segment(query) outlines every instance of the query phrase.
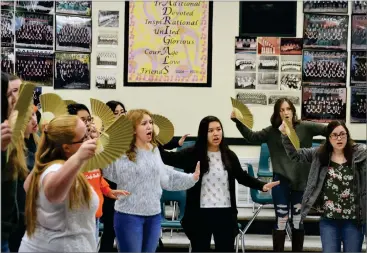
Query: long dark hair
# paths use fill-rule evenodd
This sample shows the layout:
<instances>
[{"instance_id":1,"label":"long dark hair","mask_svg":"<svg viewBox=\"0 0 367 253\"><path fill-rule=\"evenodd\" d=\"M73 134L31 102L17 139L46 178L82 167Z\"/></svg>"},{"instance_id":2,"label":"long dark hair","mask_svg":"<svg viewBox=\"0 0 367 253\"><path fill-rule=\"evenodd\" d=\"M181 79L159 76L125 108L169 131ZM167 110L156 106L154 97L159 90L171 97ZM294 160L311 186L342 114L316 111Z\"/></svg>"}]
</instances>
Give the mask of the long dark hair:
<instances>
[{"instance_id":1,"label":"long dark hair","mask_svg":"<svg viewBox=\"0 0 367 253\"><path fill-rule=\"evenodd\" d=\"M221 121L217 117L213 116L207 116L201 120L198 131L197 139L194 147L197 158L200 163L200 170L202 174L207 173L209 169L209 159L207 154L208 150L208 134L209 124L212 122L218 122L222 129L222 135L223 133L221 144L220 142L219 148L221 152L222 161L226 170L231 170L229 155L230 150L227 144L225 143L223 127Z\"/></svg>"},{"instance_id":2,"label":"long dark hair","mask_svg":"<svg viewBox=\"0 0 367 253\"><path fill-rule=\"evenodd\" d=\"M347 161L348 165L351 165L352 161L353 151L354 142L351 137L348 129L343 121L336 120L330 122L327 127L326 135L326 139L323 144L321 144L318 150L318 155L322 166L327 166L329 163L331 155L333 151L333 148L330 142L330 136L334 129L339 126L342 126L345 130L347 134L347 142L345 147L343 151L344 151L344 155Z\"/></svg>"},{"instance_id":3,"label":"long dark hair","mask_svg":"<svg viewBox=\"0 0 367 253\"><path fill-rule=\"evenodd\" d=\"M108 101L106 104L112 111L113 113L118 105L119 105L124 109L125 113L126 111L124 104L118 101L110 100L112 101Z\"/></svg>"},{"instance_id":4,"label":"long dark hair","mask_svg":"<svg viewBox=\"0 0 367 253\"><path fill-rule=\"evenodd\" d=\"M7 94L8 90L9 82L9 75L3 72L1 72L1 123L8 119L8 109L9 107Z\"/></svg>"},{"instance_id":5,"label":"long dark hair","mask_svg":"<svg viewBox=\"0 0 367 253\"><path fill-rule=\"evenodd\" d=\"M90 112L88 108L83 104L75 103L77 104L69 104L67 107L68 113L71 115L77 115L78 112L82 110L83 110L87 111L90 116Z\"/></svg>"},{"instance_id":6,"label":"long dark hair","mask_svg":"<svg viewBox=\"0 0 367 253\"><path fill-rule=\"evenodd\" d=\"M282 120L280 116L280 109L283 103L286 102L288 103L292 111L293 115L292 122L294 127L299 121L297 117L296 110L294 105L288 98L284 97L282 98L280 98L275 102L274 106L274 110L270 120L273 127L278 129L281 124L282 124Z\"/></svg>"}]
</instances>

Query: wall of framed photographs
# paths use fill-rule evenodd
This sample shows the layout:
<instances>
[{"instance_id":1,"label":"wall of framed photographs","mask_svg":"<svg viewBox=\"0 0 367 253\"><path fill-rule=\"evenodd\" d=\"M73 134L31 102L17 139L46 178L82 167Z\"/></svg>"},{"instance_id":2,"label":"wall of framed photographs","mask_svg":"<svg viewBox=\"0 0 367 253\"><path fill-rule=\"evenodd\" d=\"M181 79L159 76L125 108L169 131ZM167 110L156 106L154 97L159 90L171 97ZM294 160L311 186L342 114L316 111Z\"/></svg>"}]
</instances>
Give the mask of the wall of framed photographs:
<instances>
[{"instance_id":1,"label":"wall of framed photographs","mask_svg":"<svg viewBox=\"0 0 367 253\"><path fill-rule=\"evenodd\" d=\"M365 89L361 77L365 60L362 49L352 48L351 40L354 35L356 45L363 44L363 32L357 32L362 29L357 18L355 24L356 33L352 33L353 7L349 1L347 14L337 14L348 16L348 33L346 49L316 48L304 48L304 15L338 15L334 13L304 12L303 1L297 1L297 38L256 38L239 36L239 2L213 2L212 75L212 84L210 88L160 87L127 87L123 84L125 31L125 3L113 1L95 1L77 9L74 5L53 5L53 11L39 1L26 1L34 3L30 7L23 6L24 11L17 14L16 4L12 12L2 4L2 70L15 71L14 64L19 58L18 66L28 66L22 69L43 69L38 76L23 70L22 74L31 81L36 81L42 88L43 93L56 92L64 98L79 101L89 106L89 98L93 97L103 101L114 100L123 101L128 108L148 108L152 111L166 116L174 123L176 137L188 133L195 137L197 131L197 127L203 116L211 114L221 118L227 137L242 137L230 119L231 106L230 97L236 97L251 102L250 108L255 117L254 126L255 130L268 126L274 101L280 96L287 96L298 101L297 112L301 116L303 95L316 94L322 88L332 92L331 97L345 96L346 104L346 121L355 139L366 139L366 130L364 124L349 123L353 121L360 121L361 116L351 114L351 102L355 101L354 108L360 108L360 99ZM346 77L341 77L334 83L345 83L339 87L326 87L330 80L326 82L316 81L309 76L307 84L300 82L305 74L302 70L307 63L303 60L306 51L308 58L315 60L321 57L329 57L333 67L343 66L342 58L336 60L331 52L337 52L339 56L346 52L347 56ZM258 147L233 147L240 157L258 157ZM42 40L36 35L24 43L24 34L28 33L28 29L37 25L36 34L42 34ZM71 85L70 80L72 74L78 77L79 87ZM14 21L16 17L24 23L32 19L32 24L20 26ZM309 64L307 75L313 74L313 67ZM356 66L352 75L350 62L355 62ZM76 32L82 41L73 42ZM366 8L356 6L356 11L366 11ZM48 42L52 33L52 47ZM324 55L309 52L324 52ZM315 115L311 115L311 120L316 120ZM352 50L355 61L351 60ZM59 83L54 82L59 75ZM89 5L90 13L85 12ZM16 31L20 31L15 40ZM72 29L73 24L79 29ZM86 36L90 30L91 37ZM303 48L300 53L299 46Z\"/></svg>"},{"instance_id":2,"label":"wall of framed photographs","mask_svg":"<svg viewBox=\"0 0 367 253\"><path fill-rule=\"evenodd\" d=\"M25 81L36 83L39 86L52 87L56 89L90 89L91 54L92 50L92 19L91 15L92 1L11 1L1 1L2 20L1 21L2 31L1 35L2 43L1 53L2 57L1 69L4 71L14 73Z\"/></svg>"},{"instance_id":3,"label":"wall of framed photographs","mask_svg":"<svg viewBox=\"0 0 367 253\"><path fill-rule=\"evenodd\" d=\"M261 105L271 105L279 96L279 89L282 96L287 95L296 105L300 105L301 119L327 123L335 119L347 121L347 114L350 114L349 123L366 123L366 90L367 86L366 67L366 53L367 47L366 36L367 18L366 11L367 3L360 1L349 2L345 1L303 1L303 15L302 38L282 38L272 37L268 38L240 36L236 37L235 48L235 82L236 96L246 104ZM264 85L264 75L268 82L273 85Z\"/></svg>"}]
</instances>

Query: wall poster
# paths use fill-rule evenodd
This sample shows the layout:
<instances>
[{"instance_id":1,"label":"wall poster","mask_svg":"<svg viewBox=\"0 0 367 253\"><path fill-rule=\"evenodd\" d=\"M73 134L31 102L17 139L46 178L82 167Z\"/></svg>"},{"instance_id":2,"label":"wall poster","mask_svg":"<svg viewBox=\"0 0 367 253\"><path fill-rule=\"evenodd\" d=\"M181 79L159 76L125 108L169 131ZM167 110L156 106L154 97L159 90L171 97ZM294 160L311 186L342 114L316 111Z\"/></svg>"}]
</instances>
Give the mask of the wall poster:
<instances>
[{"instance_id":1,"label":"wall poster","mask_svg":"<svg viewBox=\"0 0 367 253\"><path fill-rule=\"evenodd\" d=\"M212 17L213 3L204 1L134 1L126 2L125 16L124 81L124 86L168 86L191 87L211 87L212 41Z\"/></svg>"}]
</instances>

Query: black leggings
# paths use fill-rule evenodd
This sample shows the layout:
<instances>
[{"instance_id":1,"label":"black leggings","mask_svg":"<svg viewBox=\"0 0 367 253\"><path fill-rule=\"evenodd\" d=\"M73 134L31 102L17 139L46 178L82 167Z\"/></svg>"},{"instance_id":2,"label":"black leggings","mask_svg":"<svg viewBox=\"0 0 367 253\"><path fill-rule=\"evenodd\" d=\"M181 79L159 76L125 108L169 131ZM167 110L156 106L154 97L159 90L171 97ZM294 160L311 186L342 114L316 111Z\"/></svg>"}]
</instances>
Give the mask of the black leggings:
<instances>
[{"instance_id":1,"label":"black leggings","mask_svg":"<svg viewBox=\"0 0 367 253\"><path fill-rule=\"evenodd\" d=\"M233 233L234 229L232 209L230 208L200 208L201 221L195 229L195 233L192 235L191 240L192 252L210 252L211 238L213 234L214 237L215 247L215 251L220 252L230 252L234 251L234 245L235 237Z\"/></svg>"}]
</instances>

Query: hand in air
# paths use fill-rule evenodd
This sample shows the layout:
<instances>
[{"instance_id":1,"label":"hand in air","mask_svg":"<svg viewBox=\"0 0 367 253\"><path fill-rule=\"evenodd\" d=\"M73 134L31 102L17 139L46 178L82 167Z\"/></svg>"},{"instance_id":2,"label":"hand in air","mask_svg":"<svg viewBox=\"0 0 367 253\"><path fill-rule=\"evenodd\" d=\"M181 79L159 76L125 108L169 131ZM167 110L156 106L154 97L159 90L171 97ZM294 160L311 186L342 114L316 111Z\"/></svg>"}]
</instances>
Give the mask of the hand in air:
<instances>
[{"instance_id":1,"label":"hand in air","mask_svg":"<svg viewBox=\"0 0 367 253\"><path fill-rule=\"evenodd\" d=\"M90 123L90 124L88 128L89 134L91 139L96 139L100 137L100 135L94 123Z\"/></svg>"},{"instance_id":2,"label":"hand in air","mask_svg":"<svg viewBox=\"0 0 367 253\"><path fill-rule=\"evenodd\" d=\"M182 146L184 142L188 135L189 137L189 134L188 134L186 134L180 138L179 143L178 141L179 146Z\"/></svg>"},{"instance_id":3,"label":"hand in air","mask_svg":"<svg viewBox=\"0 0 367 253\"><path fill-rule=\"evenodd\" d=\"M270 190L274 187L280 184L280 181L274 181L276 182L271 182L264 185L263 187L263 191L266 192Z\"/></svg>"},{"instance_id":4,"label":"hand in air","mask_svg":"<svg viewBox=\"0 0 367 253\"><path fill-rule=\"evenodd\" d=\"M112 199L117 200L119 196L129 196L131 193L127 191L123 190L111 190L107 196L108 197Z\"/></svg>"},{"instance_id":5,"label":"hand in air","mask_svg":"<svg viewBox=\"0 0 367 253\"><path fill-rule=\"evenodd\" d=\"M97 140L95 139L90 139L86 141L82 143L82 144L78 150L75 154L80 160L85 161L93 157L95 153L97 146L96 144Z\"/></svg>"},{"instance_id":6,"label":"hand in air","mask_svg":"<svg viewBox=\"0 0 367 253\"><path fill-rule=\"evenodd\" d=\"M200 174L200 161L198 161L196 167L195 172L193 174L194 179L196 182L199 178Z\"/></svg>"},{"instance_id":7,"label":"hand in air","mask_svg":"<svg viewBox=\"0 0 367 253\"><path fill-rule=\"evenodd\" d=\"M230 117L232 118L230 119L235 119L236 118L235 113L233 110Z\"/></svg>"},{"instance_id":8,"label":"hand in air","mask_svg":"<svg viewBox=\"0 0 367 253\"><path fill-rule=\"evenodd\" d=\"M287 135L288 132L289 134L289 130L290 131L288 127L284 121L284 119L281 125L280 125L278 129L279 129L279 130L283 135Z\"/></svg>"},{"instance_id":9,"label":"hand in air","mask_svg":"<svg viewBox=\"0 0 367 253\"><path fill-rule=\"evenodd\" d=\"M2 151L6 151L8 145L10 144L12 135L12 131L7 120L1 124L1 149Z\"/></svg>"}]
</instances>

